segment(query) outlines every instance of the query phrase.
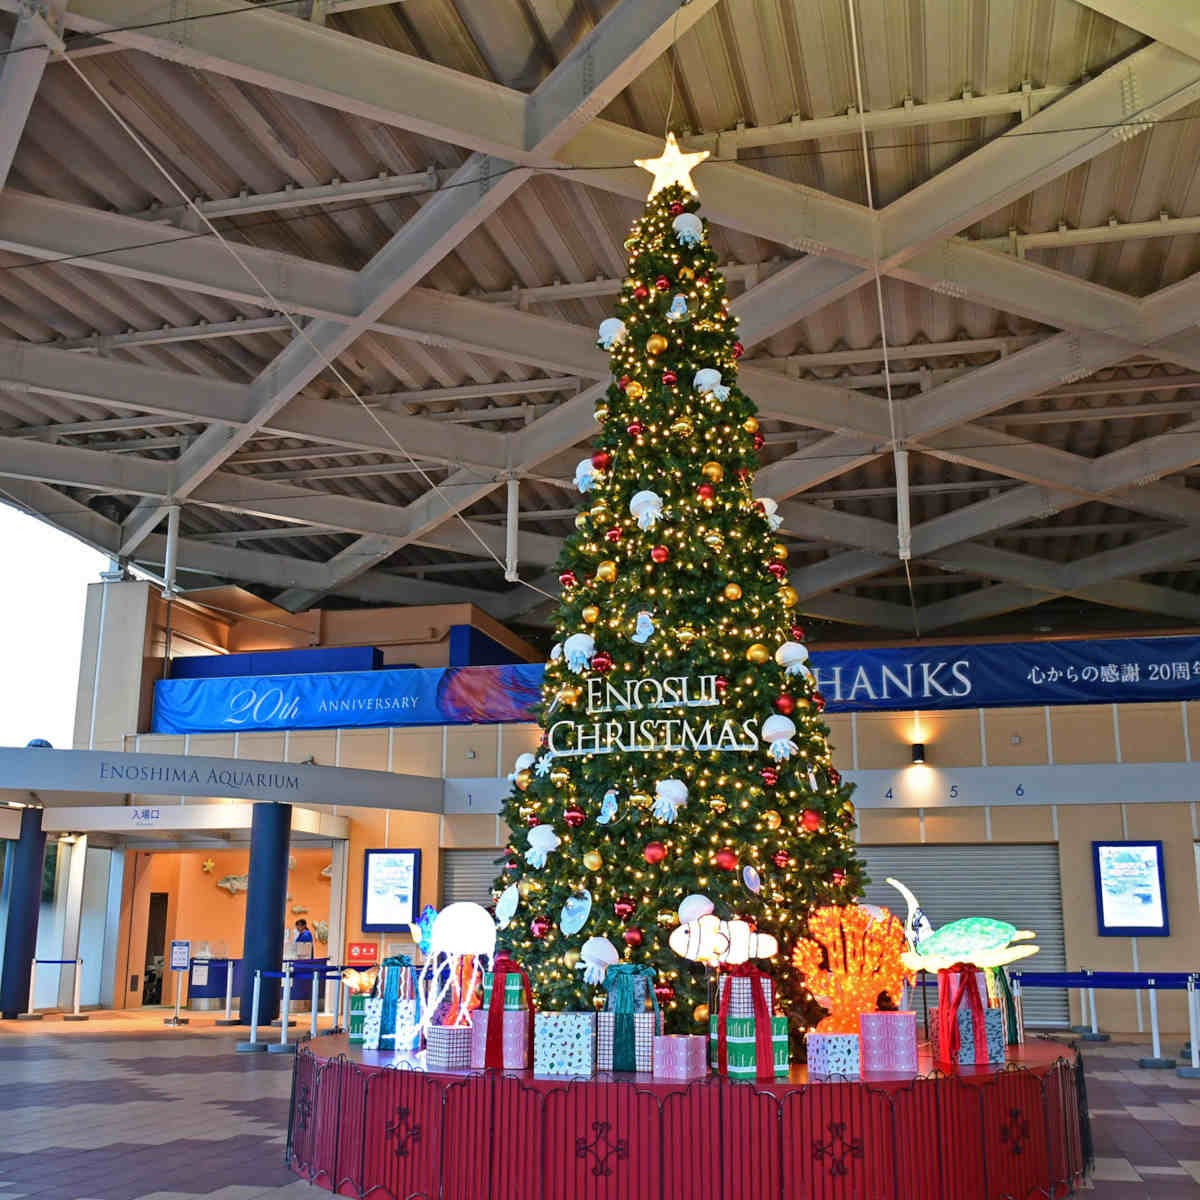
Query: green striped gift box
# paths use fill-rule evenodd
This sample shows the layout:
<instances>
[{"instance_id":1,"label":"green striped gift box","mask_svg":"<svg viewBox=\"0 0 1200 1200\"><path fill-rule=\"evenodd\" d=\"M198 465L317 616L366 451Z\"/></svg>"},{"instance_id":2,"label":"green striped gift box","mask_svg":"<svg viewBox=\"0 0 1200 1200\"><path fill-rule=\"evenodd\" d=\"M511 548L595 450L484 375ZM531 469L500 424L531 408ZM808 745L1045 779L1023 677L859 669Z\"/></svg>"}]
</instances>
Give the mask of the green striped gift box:
<instances>
[{"instance_id":1,"label":"green striped gift box","mask_svg":"<svg viewBox=\"0 0 1200 1200\"><path fill-rule=\"evenodd\" d=\"M520 1010L526 1007L521 976L514 974L507 974L505 978L505 988L503 1009L508 1010ZM490 972L484 974L483 985L483 1004L485 1008L490 1007L494 976Z\"/></svg>"},{"instance_id":2,"label":"green striped gift box","mask_svg":"<svg viewBox=\"0 0 1200 1200\"><path fill-rule=\"evenodd\" d=\"M756 1023L754 1018L728 1017L727 1022L727 1040L728 1072L729 1078L754 1080L757 1076L756 1041L755 1033ZM789 1071L789 1045L787 1019L781 1016L771 1017L771 1028L775 1075L786 1077ZM710 1049L713 1066L718 1063L718 1017L710 1017Z\"/></svg>"},{"instance_id":3,"label":"green striped gift box","mask_svg":"<svg viewBox=\"0 0 1200 1200\"><path fill-rule=\"evenodd\" d=\"M351 994L347 997L348 1027L349 1044L359 1046L363 1045L364 1035L365 1006L369 997L364 994Z\"/></svg>"}]
</instances>

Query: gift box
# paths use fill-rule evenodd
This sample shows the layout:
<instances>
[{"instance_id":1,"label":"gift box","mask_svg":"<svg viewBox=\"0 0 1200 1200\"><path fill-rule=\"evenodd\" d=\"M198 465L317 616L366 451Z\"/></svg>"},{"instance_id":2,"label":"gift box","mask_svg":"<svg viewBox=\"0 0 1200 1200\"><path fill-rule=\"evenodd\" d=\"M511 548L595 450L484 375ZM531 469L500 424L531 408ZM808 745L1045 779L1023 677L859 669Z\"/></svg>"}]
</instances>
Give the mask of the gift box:
<instances>
[{"instance_id":1,"label":"gift box","mask_svg":"<svg viewBox=\"0 0 1200 1200\"><path fill-rule=\"evenodd\" d=\"M511 972L504 974L503 993L503 1008L508 1011L526 1009L525 979L522 973ZM483 1009L490 1009L491 1005L495 973L489 972L484 974L483 985Z\"/></svg>"},{"instance_id":2,"label":"gift box","mask_svg":"<svg viewBox=\"0 0 1200 1200\"><path fill-rule=\"evenodd\" d=\"M350 1046L362 1046L364 1041L364 1024L366 1003L370 997L361 993L350 993L347 997L348 1038Z\"/></svg>"},{"instance_id":3,"label":"gift box","mask_svg":"<svg viewBox=\"0 0 1200 1200\"><path fill-rule=\"evenodd\" d=\"M628 1014L603 1012L597 1015L597 1069L604 1071L627 1071L652 1072L654 1064L654 1043L660 1028L658 1014L651 1012ZM627 1038L629 1054L623 1059L619 1052L614 1055L614 1045L618 1046L622 1038Z\"/></svg>"},{"instance_id":4,"label":"gift box","mask_svg":"<svg viewBox=\"0 0 1200 1200\"><path fill-rule=\"evenodd\" d=\"M809 1076L839 1076L856 1078L861 1074L859 1038L857 1034L827 1033L812 1031L806 1035L806 1051Z\"/></svg>"},{"instance_id":5,"label":"gift box","mask_svg":"<svg viewBox=\"0 0 1200 1200\"><path fill-rule=\"evenodd\" d=\"M592 1012L537 1012L534 1016L534 1073L546 1075L590 1075L594 1073L596 1053L596 1014Z\"/></svg>"},{"instance_id":6,"label":"gift box","mask_svg":"<svg viewBox=\"0 0 1200 1200\"><path fill-rule=\"evenodd\" d=\"M527 1010L506 1010L495 1015L499 1025L499 1062L492 1064L493 1068L512 1070L526 1070L530 1067L531 1056L529 1015ZM470 1065L472 1069L484 1069L488 1067L487 1056L487 1043L489 1027L493 1018L487 1009L474 1012L472 1029Z\"/></svg>"},{"instance_id":7,"label":"gift box","mask_svg":"<svg viewBox=\"0 0 1200 1200\"><path fill-rule=\"evenodd\" d=\"M861 1065L863 1072L873 1071L914 1074L918 1071L917 1052L918 1037L915 1012L876 1012L859 1014L860 1030L859 1034Z\"/></svg>"},{"instance_id":8,"label":"gift box","mask_svg":"<svg viewBox=\"0 0 1200 1200\"><path fill-rule=\"evenodd\" d=\"M385 959L382 965L375 995L368 1000L365 1008L362 1045L364 1049L411 1052L419 1049L420 1042L419 1021L419 1004L416 991L416 970L408 956L393 956Z\"/></svg>"},{"instance_id":9,"label":"gift box","mask_svg":"<svg viewBox=\"0 0 1200 1200\"><path fill-rule=\"evenodd\" d=\"M1006 1058L1006 1043L1004 1014L1000 1008L979 1009L977 1026L976 1015L964 1005L955 1015L957 1023L946 1032L941 1008L936 1012L930 1024L931 1047L934 1061L940 1064L979 1065L1004 1063ZM983 1036L977 1041L976 1030L981 1026ZM957 1051L954 1044L957 1040Z\"/></svg>"},{"instance_id":10,"label":"gift box","mask_svg":"<svg viewBox=\"0 0 1200 1200\"><path fill-rule=\"evenodd\" d=\"M378 1050L380 1046L382 1019L383 1000L381 996L371 996L365 998L360 1043L365 1050Z\"/></svg>"},{"instance_id":11,"label":"gift box","mask_svg":"<svg viewBox=\"0 0 1200 1200\"><path fill-rule=\"evenodd\" d=\"M754 1018L725 1017L725 1061L722 1065L721 1017L710 1018L710 1045L712 1060L718 1072L735 1079L768 1079L787 1076L789 1069L789 1053L787 1019L781 1016L769 1018L767 1026L770 1045L769 1062L760 1066L758 1054L758 1021Z\"/></svg>"},{"instance_id":12,"label":"gift box","mask_svg":"<svg viewBox=\"0 0 1200 1200\"><path fill-rule=\"evenodd\" d=\"M472 1025L445 1026L433 1025L426 1030L426 1067L433 1071L454 1071L467 1070L471 1067Z\"/></svg>"},{"instance_id":13,"label":"gift box","mask_svg":"<svg viewBox=\"0 0 1200 1200\"><path fill-rule=\"evenodd\" d=\"M756 974L750 975L725 974L718 979L717 1011L726 1011L730 1017L747 1018L756 1016L754 1004L754 989L758 990L765 1000L767 1013L772 1011L774 996L773 979L754 968Z\"/></svg>"},{"instance_id":14,"label":"gift box","mask_svg":"<svg viewBox=\"0 0 1200 1200\"><path fill-rule=\"evenodd\" d=\"M982 970L965 965L937 971L937 1002L939 1006L947 1001L953 1003L958 993L968 982L972 984L979 998L982 1007L986 1008L990 1006L990 1002L986 972Z\"/></svg>"},{"instance_id":15,"label":"gift box","mask_svg":"<svg viewBox=\"0 0 1200 1200\"><path fill-rule=\"evenodd\" d=\"M698 1035L660 1035L653 1038L653 1073L656 1078L687 1079L701 1078L708 1074L708 1064L706 1038Z\"/></svg>"}]
</instances>

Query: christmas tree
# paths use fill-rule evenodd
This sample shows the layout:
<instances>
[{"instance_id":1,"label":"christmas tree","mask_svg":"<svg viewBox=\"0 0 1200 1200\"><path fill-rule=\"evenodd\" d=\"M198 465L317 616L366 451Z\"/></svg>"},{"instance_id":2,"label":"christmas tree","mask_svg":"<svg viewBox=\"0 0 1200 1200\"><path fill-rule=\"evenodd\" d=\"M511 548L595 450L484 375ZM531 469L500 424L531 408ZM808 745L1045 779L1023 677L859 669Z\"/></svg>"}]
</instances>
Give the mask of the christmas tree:
<instances>
[{"instance_id":1,"label":"christmas tree","mask_svg":"<svg viewBox=\"0 0 1200 1200\"><path fill-rule=\"evenodd\" d=\"M706 970L668 947L680 903L690 895L707 896L718 919L742 918L780 942L779 955L765 963L800 1026L817 1015L789 956L812 908L851 901L862 889L852 842L853 806L830 757L821 697L810 673L773 501L754 499L753 478L763 440L753 402L735 384L741 345L689 172L703 156L681 154L671 136L661 158L638 163L655 174L651 193L627 240L629 269L614 316L600 325L599 342L609 351L614 380L596 414L601 430L594 454L576 469L584 505L559 559L562 598L555 617L559 639L544 676L540 749L520 762L504 813L510 832L505 867L496 883L501 941L529 972L540 1008L591 1008L606 960L652 964L669 1030L692 1031L706 1019ZM683 915L708 907L697 899Z\"/></svg>"}]
</instances>

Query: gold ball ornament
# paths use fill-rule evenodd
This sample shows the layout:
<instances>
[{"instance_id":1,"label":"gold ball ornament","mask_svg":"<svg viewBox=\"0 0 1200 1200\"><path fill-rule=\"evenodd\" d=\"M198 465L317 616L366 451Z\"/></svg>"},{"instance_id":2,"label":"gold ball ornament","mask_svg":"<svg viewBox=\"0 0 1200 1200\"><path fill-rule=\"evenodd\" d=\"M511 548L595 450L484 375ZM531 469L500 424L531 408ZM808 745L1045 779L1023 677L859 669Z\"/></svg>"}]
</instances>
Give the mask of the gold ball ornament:
<instances>
[{"instance_id":1,"label":"gold ball ornament","mask_svg":"<svg viewBox=\"0 0 1200 1200\"><path fill-rule=\"evenodd\" d=\"M688 282L694 280L695 276L694 270L686 266L682 266L678 272L678 278L683 281Z\"/></svg>"},{"instance_id":2,"label":"gold ball ornament","mask_svg":"<svg viewBox=\"0 0 1200 1200\"><path fill-rule=\"evenodd\" d=\"M654 333L648 338L646 344L646 350L648 354L654 356L660 354L668 348L669 343L666 337L660 334Z\"/></svg>"},{"instance_id":3,"label":"gold ball ornament","mask_svg":"<svg viewBox=\"0 0 1200 1200\"><path fill-rule=\"evenodd\" d=\"M589 514L593 521L600 523L604 523L608 521L610 516L609 510L606 503L602 501L598 501L589 509Z\"/></svg>"},{"instance_id":4,"label":"gold ball ornament","mask_svg":"<svg viewBox=\"0 0 1200 1200\"><path fill-rule=\"evenodd\" d=\"M726 584L723 590L723 594L724 598L730 601L735 601L741 598L743 594L743 590L740 585L735 582L731 582Z\"/></svg>"},{"instance_id":5,"label":"gold ball ornament","mask_svg":"<svg viewBox=\"0 0 1200 1200\"><path fill-rule=\"evenodd\" d=\"M695 429L692 422L687 416L681 416L674 421L670 427L670 432L681 437L691 437Z\"/></svg>"},{"instance_id":6,"label":"gold ball ornament","mask_svg":"<svg viewBox=\"0 0 1200 1200\"><path fill-rule=\"evenodd\" d=\"M707 461L701 469L701 473L705 479L712 483L718 483L722 481L725 472L722 464L715 461Z\"/></svg>"},{"instance_id":7,"label":"gold ball ornament","mask_svg":"<svg viewBox=\"0 0 1200 1200\"><path fill-rule=\"evenodd\" d=\"M757 432L759 429L759 421L754 417L752 416L745 419L743 426L746 432L753 433Z\"/></svg>"},{"instance_id":8,"label":"gold ball ornament","mask_svg":"<svg viewBox=\"0 0 1200 1200\"><path fill-rule=\"evenodd\" d=\"M770 652L764 644L760 643L753 643L746 649L746 658L751 662L757 665L762 665L766 663L770 660Z\"/></svg>"},{"instance_id":9,"label":"gold ball ornament","mask_svg":"<svg viewBox=\"0 0 1200 1200\"><path fill-rule=\"evenodd\" d=\"M597 422L602 422L608 418L609 414L609 409L607 405L599 405L594 411L594 417Z\"/></svg>"},{"instance_id":10,"label":"gold ball ornament","mask_svg":"<svg viewBox=\"0 0 1200 1200\"><path fill-rule=\"evenodd\" d=\"M567 686L560 689L558 693L558 701L569 706L576 704L583 693L581 688L574 686Z\"/></svg>"},{"instance_id":11,"label":"gold ball ornament","mask_svg":"<svg viewBox=\"0 0 1200 1200\"><path fill-rule=\"evenodd\" d=\"M670 929L676 927L679 923L679 918L677 912L673 910L664 910L657 913L657 924L661 927Z\"/></svg>"},{"instance_id":12,"label":"gold ball ornament","mask_svg":"<svg viewBox=\"0 0 1200 1200\"><path fill-rule=\"evenodd\" d=\"M676 635L680 643L685 649L691 645L698 636L696 631L692 626L684 624L676 631Z\"/></svg>"},{"instance_id":13,"label":"gold ball ornament","mask_svg":"<svg viewBox=\"0 0 1200 1200\"><path fill-rule=\"evenodd\" d=\"M602 582L610 583L616 580L618 573L617 564L611 560L604 560L596 567L596 579Z\"/></svg>"},{"instance_id":14,"label":"gold ball ornament","mask_svg":"<svg viewBox=\"0 0 1200 1200\"><path fill-rule=\"evenodd\" d=\"M780 596L785 606L791 608L796 606L799 601L799 596L797 591L789 585L780 589Z\"/></svg>"},{"instance_id":15,"label":"gold ball ornament","mask_svg":"<svg viewBox=\"0 0 1200 1200\"><path fill-rule=\"evenodd\" d=\"M645 395L645 388L638 380L633 380L625 387L626 394L631 400L636 401L641 400Z\"/></svg>"},{"instance_id":16,"label":"gold ball ornament","mask_svg":"<svg viewBox=\"0 0 1200 1200\"><path fill-rule=\"evenodd\" d=\"M588 605L581 612L582 619L589 624L594 624L599 619L600 613L598 606L592 605Z\"/></svg>"},{"instance_id":17,"label":"gold ball ornament","mask_svg":"<svg viewBox=\"0 0 1200 1200\"><path fill-rule=\"evenodd\" d=\"M771 549L771 553L772 557L783 562L788 558L789 554L787 546L782 543L775 543Z\"/></svg>"},{"instance_id":18,"label":"gold ball ornament","mask_svg":"<svg viewBox=\"0 0 1200 1200\"><path fill-rule=\"evenodd\" d=\"M713 532L705 535L704 540L705 544L717 554L722 553L725 545L723 535Z\"/></svg>"},{"instance_id":19,"label":"gold ball ornament","mask_svg":"<svg viewBox=\"0 0 1200 1200\"><path fill-rule=\"evenodd\" d=\"M710 1018L710 1010L708 1004L699 1004L693 1010L693 1017L696 1022L700 1024L707 1024Z\"/></svg>"},{"instance_id":20,"label":"gold ball ornament","mask_svg":"<svg viewBox=\"0 0 1200 1200\"><path fill-rule=\"evenodd\" d=\"M576 950L570 950L564 953L564 963L569 969L573 970L575 966L580 960L580 952Z\"/></svg>"},{"instance_id":21,"label":"gold ball ornament","mask_svg":"<svg viewBox=\"0 0 1200 1200\"><path fill-rule=\"evenodd\" d=\"M603 859L600 853L593 850L584 854L582 861L586 869L593 872L598 872L603 867Z\"/></svg>"},{"instance_id":22,"label":"gold ball ornament","mask_svg":"<svg viewBox=\"0 0 1200 1200\"><path fill-rule=\"evenodd\" d=\"M570 772L564 768L556 768L550 772L550 780L553 785L560 788L570 781Z\"/></svg>"},{"instance_id":23,"label":"gold ball ornament","mask_svg":"<svg viewBox=\"0 0 1200 1200\"><path fill-rule=\"evenodd\" d=\"M589 523L589 516L585 513L578 513L574 519L574 524L576 529L581 531L587 527Z\"/></svg>"},{"instance_id":24,"label":"gold ball ornament","mask_svg":"<svg viewBox=\"0 0 1200 1200\"><path fill-rule=\"evenodd\" d=\"M528 768L524 768L515 774L514 781L518 789L525 792L532 783L534 778L532 771Z\"/></svg>"},{"instance_id":25,"label":"gold ball ornament","mask_svg":"<svg viewBox=\"0 0 1200 1200\"><path fill-rule=\"evenodd\" d=\"M763 813L763 819L764 823L768 829L773 830L778 829L783 821L781 815L777 810L769 809Z\"/></svg>"},{"instance_id":26,"label":"gold ball ornament","mask_svg":"<svg viewBox=\"0 0 1200 1200\"><path fill-rule=\"evenodd\" d=\"M640 807L647 807L652 803L651 798L648 794L639 792L630 795L629 799L631 804Z\"/></svg>"},{"instance_id":27,"label":"gold ball ornament","mask_svg":"<svg viewBox=\"0 0 1200 1200\"><path fill-rule=\"evenodd\" d=\"M842 808L845 813L852 819L856 819L856 809L853 800L848 800L843 803Z\"/></svg>"}]
</instances>

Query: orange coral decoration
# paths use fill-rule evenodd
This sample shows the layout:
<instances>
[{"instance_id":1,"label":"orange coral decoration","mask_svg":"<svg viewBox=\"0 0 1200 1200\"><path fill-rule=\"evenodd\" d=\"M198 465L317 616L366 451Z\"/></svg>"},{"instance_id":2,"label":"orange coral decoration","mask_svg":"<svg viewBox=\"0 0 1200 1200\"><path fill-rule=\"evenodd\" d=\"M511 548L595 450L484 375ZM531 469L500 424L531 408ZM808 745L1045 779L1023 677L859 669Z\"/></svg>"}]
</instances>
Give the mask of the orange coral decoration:
<instances>
[{"instance_id":1,"label":"orange coral decoration","mask_svg":"<svg viewBox=\"0 0 1200 1200\"><path fill-rule=\"evenodd\" d=\"M807 918L810 937L799 941L792 952L792 965L806 977L807 986L819 1003L830 1013L816 1028L821 1033L857 1033L860 1013L877 1011L879 994L885 992L896 1000L907 974L900 957L907 947L901 922L890 913L880 917L864 906L847 906L815 909Z\"/></svg>"}]
</instances>

